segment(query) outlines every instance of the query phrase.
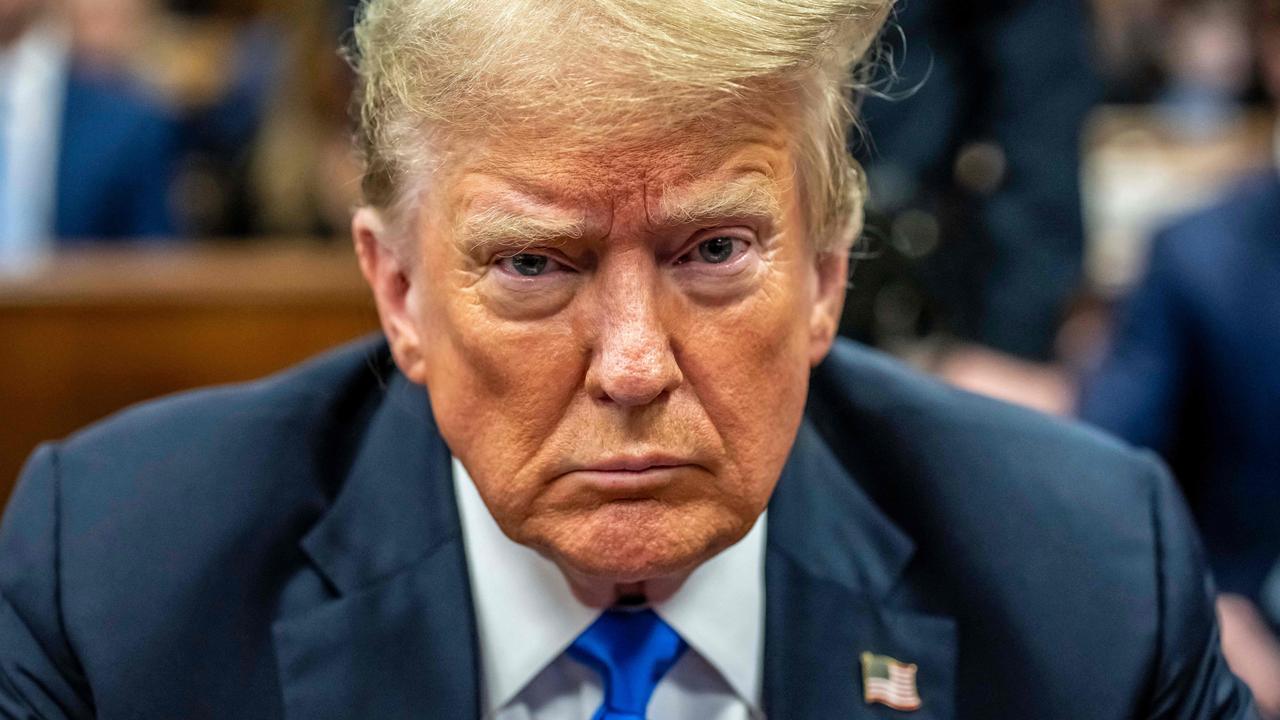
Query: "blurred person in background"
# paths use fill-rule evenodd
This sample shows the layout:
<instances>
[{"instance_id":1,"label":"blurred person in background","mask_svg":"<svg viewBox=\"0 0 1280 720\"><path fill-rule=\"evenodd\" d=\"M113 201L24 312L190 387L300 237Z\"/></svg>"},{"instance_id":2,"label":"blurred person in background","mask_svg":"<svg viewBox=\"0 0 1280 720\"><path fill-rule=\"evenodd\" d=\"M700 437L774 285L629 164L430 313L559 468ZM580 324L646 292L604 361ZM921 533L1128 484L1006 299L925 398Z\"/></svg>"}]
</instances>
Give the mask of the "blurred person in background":
<instances>
[{"instance_id":1,"label":"blurred person in background","mask_svg":"<svg viewBox=\"0 0 1280 720\"><path fill-rule=\"evenodd\" d=\"M958 385L1050 412L1063 412L1072 397L1062 375L1046 363L1054 358L1054 339L1081 275L1083 231L1079 191L1080 135L1086 115L1102 94L1102 84L1091 65L1091 29L1083 3L1051 0L984 0L974 3L910 2L898 7L901 32L888 35L884 47L891 73L881 81L886 97L870 97L864 105L867 141L853 143L867 168L872 190L868 207L868 231L860 249L868 256L856 266L841 333L905 356Z\"/></svg>"},{"instance_id":2,"label":"blurred person in background","mask_svg":"<svg viewBox=\"0 0 1280 720\"><path fill-rule=\"evenodd\" d=\"M1138 445L1157 450L1171 463L1200 526L1219 587L1228 660L1252 686L1263 709L1280 718L1280 648L1274 632L1280 616L1264 623L1258 610L1265 578L1280 555L1280 443L1275 432L1280 425L1280 194L1280 175L1274 167L1241 183L1218 204L1179 221L1160 233L1152 246L1147 271L1122 312L1105 359L1084 385L1078 408L1079 416ZM1257 10L1260 69L1270 95L1280 101L1280 1L1262 0Z\"/></svg>"},{"instance_id":3,"label":"blurred person in background","mask_svg":"<svg viewBox=\"0 0 1280 720\"><path fill-rule=\"evenodd\" d=\"M108 73L126 75L131 72L151 29L154 10L151 0L61 0L67 8L67 16L73 39L76 59L84 67L91 68L98 74Z\"/></svg>"},{"instance_id":4,"label":"blurred person in background","mask_svg":"<svg viewBox=\"0 0 1280 720\"><path fill-rule=\"evenodd\" d=\"M361 168L351 140L354 129L349 121L348 107L355 80L349 65L334 48L351 24L351 5L340 0L277 0L282 18L290 20L284 38L282 71L269 96L261 130L255 140L248 178L255 198L254 232L265 234L306 234L335 239L348 229L351 209L359 203Z\"/></svg>"},{"instance_id":5,"label":"blurred person in background","mask_svg":"<svg viewBox=\"0 0 1280 720\"><path fill-rule=\"evenodd\" d=\"M1253 45L1248 28L1247 0L1170 0L1161 6L1161 28L1165 31L1160 56L1166 77L1156 100L1169 126L1190 139L1212 137L1237 121L1245 106L1243 102L1250 88Z\"/></svg>"},{"instance_id":6,"label":"blurred person in background","mask_svg":"<svg viewBox=\"0 0 1280 720\"><path fill-rule=\"evenodd\" d=\"M359 168L352 146L348 104L353 82L350 69L337 50L341 37L351 26L354 3L348 0L239 0L232 2L185 4L181 16L200 36L217 38L202 53L222 60L218 63L201 63L199 75L214 75L212 84L201 80L198 93L185 93L184 104L192 150L184 164L178 199L191 227L200 235L222 237L302 236L332 238L345 231L351 208L358 202ZM174 86L191 85L187 72L163 81Z\"/></svg>"},{"instance_id":7,"label":"blurred person in background","mask_svg":"<svg viewBox=\"0 0 1280 720\"><path fill-rule=\"evenodd\" d=\"M978 344L1024 359L1045 360L1052 356L1054 336L1066 302L1080 280L1082 227L1078 182L1080 128L1102 91L1090 61L1091 33L1083 3L1048 0L985 0L974 3L912 2L899 6L901 36L891 35L886 47L897 78L886 82L889 98L870 98L863 107L869 141L858 145L873 188L869 208L872 259L856 267L844 333L883 346L935 334Z\"/></svg>"},{"instance_id":8,"label":"blurred person in background","mask_svg":"<svg viewBox=\"0 0 1280 720\"><path fill-rule=\"evenodd\" d=\"M64 241L170 236L175 230L168 192L180 149L176 124L122 69L110 61L99 63L113 53L106 33L87 38L89 53L78 55L75 17L98 0L75 0L66 6L46 0L0 0L0 266L13 266ZM88 22L78 28L103 28Z\"/></svg>"}]
</instances>

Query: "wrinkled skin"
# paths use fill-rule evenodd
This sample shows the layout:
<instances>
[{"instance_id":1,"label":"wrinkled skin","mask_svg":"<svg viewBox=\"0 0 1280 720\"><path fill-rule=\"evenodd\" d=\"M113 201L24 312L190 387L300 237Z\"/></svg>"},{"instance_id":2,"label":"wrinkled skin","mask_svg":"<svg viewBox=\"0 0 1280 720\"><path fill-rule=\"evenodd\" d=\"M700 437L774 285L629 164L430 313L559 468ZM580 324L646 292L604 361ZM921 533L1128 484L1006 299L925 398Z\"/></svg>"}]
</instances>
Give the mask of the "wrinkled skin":
<instances>
[{"instance_id":1,"label":"wrinkled skin","mask_svg":"<svg viewBox=\"0 0 1280 720\"><path fill-rule=\"evenodd\" d=\"M810 368L829 351L843 297L848 262L842 254L817 254L804 232L788 135L778 128L741 123L711 132L691 132L624 147L559 154L555 143L509 140L463 151L422 196L410 254L400 251L377 210L361 209L353 222L356 245L398 365L410 379L428 386L436 419L451 450L466 466L492 515L508 536L556 561L584 601L607 606L620 592L657 594L674 587L697 565L745 536L766 506L801 420ZM637 460L640 468L605 473L592 470L620 458ZM749 201L709 206L745 187L754 188ZM503 217L507 234L482 220Z\"/></svg>"}]
</instances>

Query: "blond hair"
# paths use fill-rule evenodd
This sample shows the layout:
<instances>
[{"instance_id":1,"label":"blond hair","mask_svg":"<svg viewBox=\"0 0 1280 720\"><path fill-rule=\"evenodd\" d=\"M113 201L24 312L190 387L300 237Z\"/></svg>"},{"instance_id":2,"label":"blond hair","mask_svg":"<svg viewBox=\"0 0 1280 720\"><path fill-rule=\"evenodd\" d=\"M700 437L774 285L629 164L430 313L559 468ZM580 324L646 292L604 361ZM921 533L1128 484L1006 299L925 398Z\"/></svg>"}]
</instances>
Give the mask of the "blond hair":
<instances>
[{"instance_id":1,"label":"blond hair","mask_svg":"<svg viewBox=\"0 0 1280 720\"><path fill-rule=\"evenodd\" d=\"M413 175L424 175L447 160L448 140L466 137L491 138L506 132L554 133L558 142L649 137L735 113L790 108L789 119L796 124L796 168L810 235L820 251L847 249L860 229L864 181L845 144L854 119L855 68L873 42L893 0L367 0L354 31L353 61L361 81L359 141L365 159L364 194L369 205L389 209L406 199Z\"/></svg>"}]
</instances>

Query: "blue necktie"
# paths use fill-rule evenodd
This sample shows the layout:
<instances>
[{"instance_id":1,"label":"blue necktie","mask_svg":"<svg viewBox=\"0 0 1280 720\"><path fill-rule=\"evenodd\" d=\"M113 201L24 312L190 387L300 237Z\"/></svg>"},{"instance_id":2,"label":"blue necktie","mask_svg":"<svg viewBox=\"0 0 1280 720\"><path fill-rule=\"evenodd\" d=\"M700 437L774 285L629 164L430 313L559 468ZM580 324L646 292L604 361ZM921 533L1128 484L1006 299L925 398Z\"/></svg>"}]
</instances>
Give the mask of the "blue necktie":
<instances>
[{"instance_id":1,"label":"blue necktie","mask_svg":"<svg viewBox=\"0 0 1280 720\"><path fill-rule=\"evenodd\" d=\"M592 720L644 720L647 705L660 679L676 662L687 646L677 633L650 609L636 611L608 610L576 639L568 650L569 655L597 672L604 683L604 702Z\"/></svg>"}]
</instances>

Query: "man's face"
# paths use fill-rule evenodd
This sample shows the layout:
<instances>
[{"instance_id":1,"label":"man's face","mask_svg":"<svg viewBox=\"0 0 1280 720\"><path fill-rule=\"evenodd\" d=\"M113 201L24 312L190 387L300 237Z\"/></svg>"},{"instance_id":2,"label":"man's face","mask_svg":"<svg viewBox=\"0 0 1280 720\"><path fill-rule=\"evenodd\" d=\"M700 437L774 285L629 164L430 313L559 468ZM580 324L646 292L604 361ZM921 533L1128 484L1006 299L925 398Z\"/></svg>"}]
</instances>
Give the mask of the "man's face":
<instances>
[{"instance_id":1,"label":"man's face","mask_svg":"<svg viewBox=\"0 0 1280 720\"><path fill-rule=\"evenodd\" d=\"M625 583L679 576L744 536L768 502L802 415L810 367L828 351L843 294L845 260L837 255L816 255L804 231L787 135L776 128L740 124L594 152L558 153L555 143L513 140L470 150L424 199L402 317L388 324L398 361L410 378L428 385L437 422L450 448L466 466L493 516L506 534L554 559L571 578Z\"/></svg>"},{"instance_id":2,"label":"man's face","mask_svg":"<svg viewBox=\"0 0 1280 720\"><path fill-rule=\"evenodd\" d=\"M30 22L45 6L45 0L0 0L0 44L7 44L17 39L23 33Z\"/></svg>"}]
</instances>

